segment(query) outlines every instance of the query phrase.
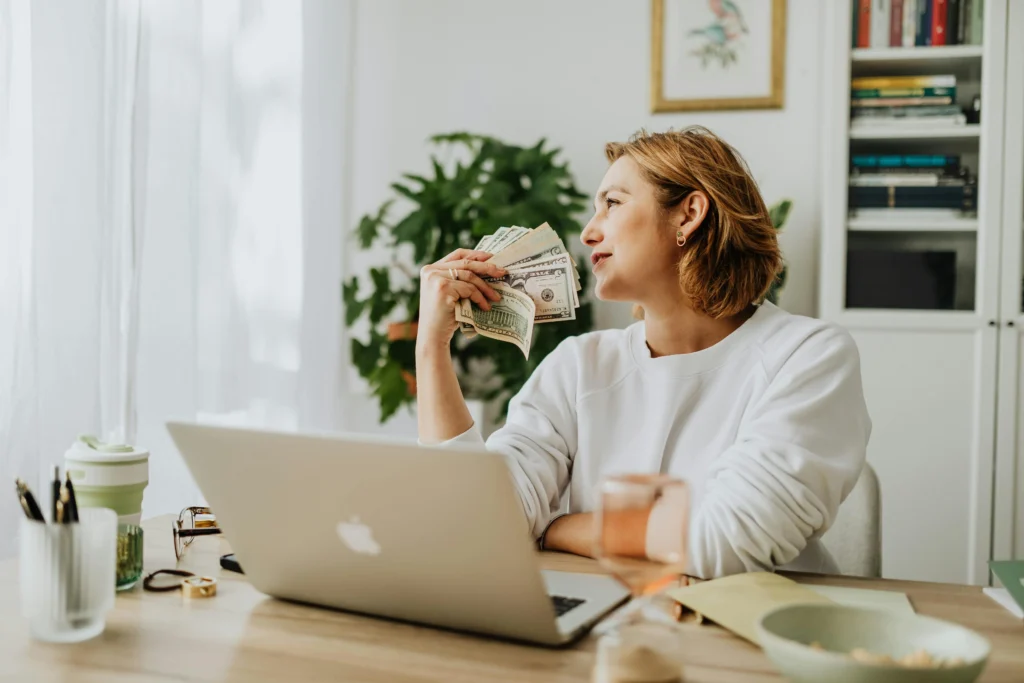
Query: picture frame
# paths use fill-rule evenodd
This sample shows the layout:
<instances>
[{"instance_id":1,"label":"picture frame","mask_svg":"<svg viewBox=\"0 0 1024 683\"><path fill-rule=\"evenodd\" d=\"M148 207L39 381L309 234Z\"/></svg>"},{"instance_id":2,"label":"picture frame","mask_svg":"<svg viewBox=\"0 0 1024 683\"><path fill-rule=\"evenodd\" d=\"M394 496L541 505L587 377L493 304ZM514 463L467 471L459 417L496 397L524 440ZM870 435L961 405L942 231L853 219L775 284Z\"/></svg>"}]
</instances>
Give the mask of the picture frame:
<instances>
[{"instance_id":1,"label":"picture frame","mask_svg":"<svg viewBox=\"0 0 1024 683\"><path fill-rule=\"evenodd\" d=\"M652 49L651 54L651 110L655 113L690 111L777 109L784 106L784 83L786 28L786 0L651 0Z\"/></svg>"}]
</instances>

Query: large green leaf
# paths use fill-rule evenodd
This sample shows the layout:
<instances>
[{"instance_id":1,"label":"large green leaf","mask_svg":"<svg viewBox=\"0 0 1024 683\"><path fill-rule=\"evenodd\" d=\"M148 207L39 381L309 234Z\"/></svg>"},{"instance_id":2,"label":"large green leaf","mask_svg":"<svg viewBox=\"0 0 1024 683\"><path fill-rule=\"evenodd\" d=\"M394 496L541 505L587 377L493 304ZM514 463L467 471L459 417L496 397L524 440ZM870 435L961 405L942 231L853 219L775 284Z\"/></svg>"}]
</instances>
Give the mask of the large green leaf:
<instances>
[{"instance_id":1,"label":"large green leaf","mask_svg":"<svg viewBox=\"0 0 1024 683\"><path fill-rule=\"evenodd\" d=\"M372 343L364 344L357 339L353 339L351 345L352 362L361 376L368 378L373 372L380 358L380 347Z\"/></svg>"},{"instance_id":2,"label":"large green leaf","mask_svg":"<svg viewBox=\"0 0 1024 683\"><path fill-rule=\"evenodd\" d=\"M410 398L408 391L408 387L402 374L403 366L392 360L387 360L373 371L371 378L371 383L374 387L373 392L379 399L381 411L381 421L383 422L390 418L403 404L409 402Z\"/></svg>"},{"instance_id":3,"label":"large green leaf","mask_svg":"<svg viewBox=\"0 0 1024 683\"><path fill-rule=\"evenodd\" d=\"M422 210L413 210L394 226L393 233L396 241L410 243L417 247L422 243L426 242L429 236L423 229L425 222L431 217Z\"/></svg>"},{"instance_id":4,"label":"large green leaf","mask_svg":"<svg viewBox=\"0 0 1024 683\"><path fill-rule=\"evenodd\" d=\"M368 301L358 299L359 284L357 279L353 276L350 280L342 285L342 295L345 312L345 321L347 327L351 327L363 312Z\"/></svg>"},{"instance_id":5,"label":"large green leaf","mask_svg":"<svg viewBox=\"0 0 1024 683\"><path fill-rule=\"evenodd\" d=\"M777 231L781 231L787 220L792 207L792 200L785 199L778 202L769 208L769 216L773 226Z\"/></svg>"},{"instance_id":6,"label":"large green leaf","mask_svg":"<svg viewBox=\"0 0 1024 683\"><path fill-rule=\"evenodd\" d=\"M386 214L394 200L388 200L381 205L376 215L366 215L362 217L356 229L357 238L361 248L365 249L369 248L378 236L380 228L384 225Z\"/></svg>"},{"instance_id":7,"label":"large green leaf","mask_svg":"<svg viewBox=\"0 0 1024 683\"><path fill-rule=\"evenodd\" d=\"M407 198L416 203L420 203L424 193L423 187L420 191L416 191L400 183L396 183L392 183L391 188L397 193Z\"/></svg>"}]
</instances>

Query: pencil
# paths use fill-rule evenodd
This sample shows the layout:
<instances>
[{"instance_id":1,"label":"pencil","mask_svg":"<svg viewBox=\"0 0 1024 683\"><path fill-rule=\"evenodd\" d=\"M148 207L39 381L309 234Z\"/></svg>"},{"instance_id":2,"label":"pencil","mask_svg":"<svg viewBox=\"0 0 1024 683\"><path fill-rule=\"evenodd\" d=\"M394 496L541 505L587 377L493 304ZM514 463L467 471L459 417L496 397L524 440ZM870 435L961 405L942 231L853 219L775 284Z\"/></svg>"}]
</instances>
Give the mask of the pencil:
<instances>
[{"instance_id":1,"label":"pencil","mask_svg":"<svg viewBox=\"0 0 1024 683\"><path fill-rule=\"evenodd\" d=\"M60 477L60 470L59 466L54 466L53 470L52 493L52 512L53 514L52 519L56 522L57 506L57 502L59 501L61 484Z\"/></svg>"},{"instance_id":2,"label":"pencil","mask_svg":"<svg viewBox=\"0 0 1024 683\"><path fill-rule=\"evenodd\" d=\"M75 492L70 475L70 471L66 471L66 475L65 488L68 494L67 509L68 521L77 523L79 520L79 514Z\"/></svg>"},{"instance_id":3,"label":"pencil","mask_svg":"<svg viewBox=\"0 0 1024 683\"><path fill-rule=\"evenodd\" d=\"M45 522L43 514L27 484L20 479L16 479L16 487L19 497L19 501L26 515L29 519L34 521Z\"/></svg>"}]
</instances>

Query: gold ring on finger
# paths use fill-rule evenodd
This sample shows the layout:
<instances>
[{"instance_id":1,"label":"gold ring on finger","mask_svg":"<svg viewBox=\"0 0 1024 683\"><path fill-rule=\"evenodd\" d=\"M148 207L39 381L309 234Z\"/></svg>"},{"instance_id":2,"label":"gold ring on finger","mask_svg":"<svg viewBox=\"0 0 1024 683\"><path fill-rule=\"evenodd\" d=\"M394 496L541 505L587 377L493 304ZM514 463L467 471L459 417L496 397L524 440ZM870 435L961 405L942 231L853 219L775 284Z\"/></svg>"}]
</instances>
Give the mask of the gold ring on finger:
<instances>
[{"instance_id":1,"label":"gold ring on finger","mask_svg":"<svg viewBox=\"0 0 1024 683\"><path fill-rule=\"evenodd\" d=\"M459 278L459 274L457 270L450 268L448 269L449 273L452 279L457 281L461 278Z\"/></svg>"}]
</instances>

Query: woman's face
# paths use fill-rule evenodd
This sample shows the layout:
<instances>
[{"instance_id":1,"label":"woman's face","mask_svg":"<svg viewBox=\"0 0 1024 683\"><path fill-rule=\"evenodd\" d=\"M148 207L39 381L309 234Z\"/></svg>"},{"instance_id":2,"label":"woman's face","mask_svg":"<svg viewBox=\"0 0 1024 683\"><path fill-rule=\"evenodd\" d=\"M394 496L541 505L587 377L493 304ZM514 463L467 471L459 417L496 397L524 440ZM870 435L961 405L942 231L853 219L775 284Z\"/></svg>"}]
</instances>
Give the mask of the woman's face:
<instances>
[{"instance_id":1,"label":"woman's face","mask_svg":"<svg viewBox=\"0 0 1024 683\"><path fill-rule=\"evenodd\" d=\"M676 243L674 217L661 210L655 196L655 187L644 179L637 164L628 156L622 156L609 167L595 197L595 214L581 234L581 241L592 250L591 262L596 281L596 296L602 300L644 303L652 295L664 295L667 287L678 287L678 264L680 249Z\"/></svg>"}]
</instances>

